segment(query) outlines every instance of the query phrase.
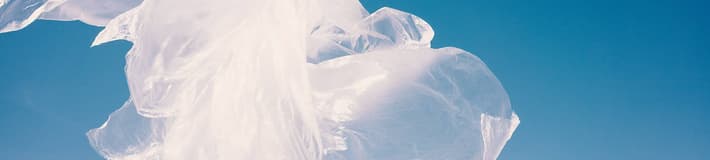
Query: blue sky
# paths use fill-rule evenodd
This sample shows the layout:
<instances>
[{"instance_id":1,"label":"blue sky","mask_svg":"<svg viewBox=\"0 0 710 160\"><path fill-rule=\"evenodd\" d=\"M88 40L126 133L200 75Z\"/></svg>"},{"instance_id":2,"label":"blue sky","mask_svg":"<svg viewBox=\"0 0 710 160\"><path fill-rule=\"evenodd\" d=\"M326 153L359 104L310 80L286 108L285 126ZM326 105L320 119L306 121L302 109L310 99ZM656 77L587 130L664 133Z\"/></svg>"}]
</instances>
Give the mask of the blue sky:
<instances>
[{"instance_id":1,"label":"blue sky","mask_svg":"<svg viewBox=\"0 0 710 160\"><path fill-rule=\"evenodd\" d=\"M614 1L610 0L586 1L579 0L526 2L501 0L491 2L483 1L368 0L363 2L368 10L373 11L380 7L387 6L413 13L428 21L436 31L433 47L455 46L472 52L485 61L501 81L510 95L512 103L522 122L517 131L501 155L500 160L627 160L632 159L655 160L681 159L692 160L710 159L710 129L708 113L710 108L710 19L707 2L678 0ZM119 107L128 96L128 92L123 72L124 54L131 47L129 42L114 42L91 48L87 47L101 28L88 26L78 22L38 21L21 31L0 34L0 143L0 155L6 159L100 159L90 147L84 133L89 129L99 126L111 112Z\"/></svg>"}]
</instances>

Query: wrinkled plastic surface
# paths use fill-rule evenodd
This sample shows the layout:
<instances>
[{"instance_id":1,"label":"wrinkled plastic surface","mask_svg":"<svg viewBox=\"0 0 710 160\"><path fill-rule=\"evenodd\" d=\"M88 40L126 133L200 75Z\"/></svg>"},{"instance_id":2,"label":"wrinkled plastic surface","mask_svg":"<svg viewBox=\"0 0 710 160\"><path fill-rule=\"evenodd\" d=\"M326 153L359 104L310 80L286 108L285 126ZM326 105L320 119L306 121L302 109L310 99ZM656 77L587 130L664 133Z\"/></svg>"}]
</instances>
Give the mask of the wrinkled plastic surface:
<instances>
[{"instance_id":1,"label":"wrinkled plastic surface","mask_svg":"<svg viewBox=\"0 0 710 160\"><path fill-rule=\"evenodd\" d=\"M0 33L18 30L25 27L37 19L58 20L64 21L75 20L79 20L90 25L103 26L110 20L129 9L136 7L143 0L0 0Z\"/></svg>"},{"instance_id":2,"label":"wrinkled plastic surface","mask_svg":"<svg viewBox=\"0 0 710 160\"><path fill-rule=\"evenodd\" d=\"M131 98L101 126L86 133L93 147L106 159L440 159L460 159L495 160L520 121L512 110L505 90L484 63L472 54L456 48L429 48L435 33L432 27L419 17L390 8L382 8L370 14L355 0L228 0L200 1L178 0L123 0L89 1L85 0L49 1L23 1L5 0L0 2L0 32L7 32L22 28L37 18L64 20L78 19L93 25L106 25L104 30L95 38L94 45L121 39L133 42L133 47L126 56L126 72Z\"/></svg>"}]
</instances>

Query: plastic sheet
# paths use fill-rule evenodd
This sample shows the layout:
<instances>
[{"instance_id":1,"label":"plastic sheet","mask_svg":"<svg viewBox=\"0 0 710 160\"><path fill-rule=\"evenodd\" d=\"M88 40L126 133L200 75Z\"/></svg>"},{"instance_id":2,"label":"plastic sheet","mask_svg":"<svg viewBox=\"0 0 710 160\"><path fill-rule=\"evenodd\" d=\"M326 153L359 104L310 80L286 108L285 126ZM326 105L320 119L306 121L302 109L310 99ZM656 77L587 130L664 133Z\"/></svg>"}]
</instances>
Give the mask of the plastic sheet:
<instances>
[{"instance_id":1,"label":"plastic sheet","mask_svg":"<svg viewBox=\"0 0 710 160\"><path fill-rule=\"evenodd\" d=\"M80 20L93 25L107 25L97 37L93 45L120 39L131 41L134 45L126 56L126 72L131 98L101 126L86 133L93 147L107 159L459 159L489 160L496 159L520 121L511 108L507 94L500 83L482 61L468 52L452 47L434 49L429 47L435 31L422 18L391 8L383 8L369 15L358 1L346 0L216 0L212 1L160 0L52 1L11 0L0 3L0 32L18 30L38 18L61 20Z\"/></svg>"},{"instance_id":2,"label":"plastic sheet","mask_svg":"<svg viewBox=\"0 0 710 160\"><path fill-rule=\"evenodd\" d=\"M25 27L37 19L58 20L62 21L79 20L88 24L98 26L103 26L110 20L129 9L136 7L143 0L0 0L0 33L18 30Z\"/></svg>"}]
</instances>

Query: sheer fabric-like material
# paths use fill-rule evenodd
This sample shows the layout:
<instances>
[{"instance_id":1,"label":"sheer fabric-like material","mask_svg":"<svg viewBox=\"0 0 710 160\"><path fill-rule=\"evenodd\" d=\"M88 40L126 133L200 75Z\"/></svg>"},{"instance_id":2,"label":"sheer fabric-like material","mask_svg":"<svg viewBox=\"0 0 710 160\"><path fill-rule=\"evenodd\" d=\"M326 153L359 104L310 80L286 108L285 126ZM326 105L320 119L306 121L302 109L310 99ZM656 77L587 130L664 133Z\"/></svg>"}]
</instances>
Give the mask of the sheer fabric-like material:
<instances>
[{"instance_id":1,"label":"sheer fabric-like material","mask_svg":"<svg viewBox=\"0 0 710 160\"><path fill-rule=\"evenodd\" d=\"M37 19L62 20L79 20L88 24L106 27L95 39L93 46L115 40L128 40L134 45L126 55L126 74L131 97L99 127L89 131L87 135L94 148L106 159L270 159L388 159L458 159L495 160L519 123L518 117L511 109L508 96L500 83L482 61L472 54L457 48L430 48L435 32L429 24L417 16L391 8L382 8L370 14L356 0L215 0L205 1L181 0L0 0L0 33L19 30Z\"/></svg>"}]
</instances>

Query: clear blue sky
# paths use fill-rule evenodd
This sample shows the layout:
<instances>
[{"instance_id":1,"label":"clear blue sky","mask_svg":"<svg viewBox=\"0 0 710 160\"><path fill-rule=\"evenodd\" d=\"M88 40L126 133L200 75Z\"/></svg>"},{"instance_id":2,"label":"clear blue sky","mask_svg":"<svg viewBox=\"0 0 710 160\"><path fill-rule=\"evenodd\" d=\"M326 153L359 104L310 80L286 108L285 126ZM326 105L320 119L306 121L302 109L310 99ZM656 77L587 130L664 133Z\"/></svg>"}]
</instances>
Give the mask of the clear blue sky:
<instances>
[{"instance_id":1,"label":"clear blue sky","mask_svg":"<svg viewBox=\"0 0 710 160\"><path fill-rule=\"evenodd\" d=\"M370 12L384 5L413 13L427 20L437 30L433 47L454 46L473 52L484 60L501 81L511 96L513 107L521 117L522 123L502 154L500 160L667 160L671 159L710 160L710 116L706 116L710 111L710 15L707 2L701 1L669 0L665 1L653 0L637 1L599 0L595 1L569 0L528 2L501 0L490 2L466 0L455 1L449 0L365 0L364 4ZM5 159L100 159L90 147L84 133L89 129L99 126L113 110L117 109L129 95L123 72L124 55L131 45L126 42L114 42L89 49L90 42L101 29L76 22L60 22L38 21L23 30L0 35L0 155Z\"/></svg>"}]
</instances>

